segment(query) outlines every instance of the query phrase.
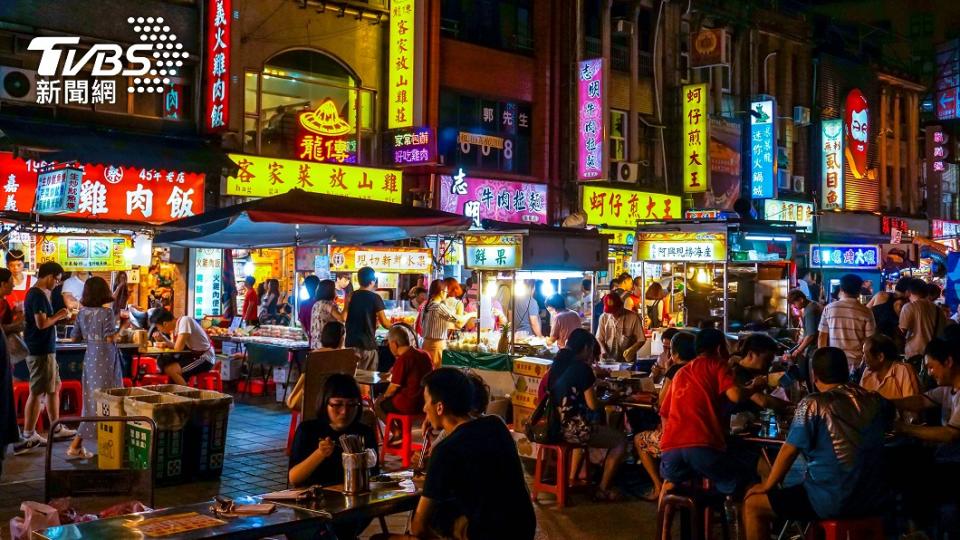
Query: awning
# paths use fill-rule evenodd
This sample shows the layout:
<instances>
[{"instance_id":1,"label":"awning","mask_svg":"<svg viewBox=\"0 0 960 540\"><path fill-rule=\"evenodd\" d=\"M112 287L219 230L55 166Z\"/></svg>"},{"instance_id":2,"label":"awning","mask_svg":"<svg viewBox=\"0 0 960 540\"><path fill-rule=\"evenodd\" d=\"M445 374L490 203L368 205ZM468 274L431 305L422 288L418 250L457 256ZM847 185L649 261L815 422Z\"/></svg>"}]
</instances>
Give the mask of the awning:
<instances>
[{"instance_id":1,"label":"awning","mask_svg":"<svg viewBox=\"0 0 960 540\"><path fill-rule=\"evenodd\" d=\"M161 228L165 231L158 235L155 242L160 244L199 248L260 248L329 243L350 244L364 244L381 241L391 241L437 234L450 234L469 229L472 220L466 217L430 209L366 200L311 193L295 189L284 194L243 203L168 223Z\"/></svg>"},{"instance_id":2,"label":"awning","mask_svg":"<svg viewBox=\"0 0 960 540\"><path fill-rule=\"evenodd\" d=\"M193 172L219 172L222 167L236 168L223 152L206 140L195 136L183 135L142 133L109 128L60 123L45 119L20 116L15 117L0 115L0 150L13 151L18 157L51 161L77 161L81 163L104 164L166 170Z\"/></svg>"}]
</instances>

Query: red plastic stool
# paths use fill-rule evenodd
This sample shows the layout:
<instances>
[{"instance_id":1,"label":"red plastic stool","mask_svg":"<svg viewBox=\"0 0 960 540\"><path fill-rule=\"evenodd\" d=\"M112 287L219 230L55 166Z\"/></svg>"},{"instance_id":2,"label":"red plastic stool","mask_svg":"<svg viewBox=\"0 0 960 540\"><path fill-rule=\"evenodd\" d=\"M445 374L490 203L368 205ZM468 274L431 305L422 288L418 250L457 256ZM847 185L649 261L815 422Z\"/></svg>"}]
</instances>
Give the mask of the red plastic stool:
<instances>
[{"instance_id":1,"label":"red plastic stool","mask_svg":"<svg viewBox=\"0 0 960 540\"><path fill-rule=\"evenodd\" d=\"M13 387L13 398L16 414L17 423L22 426L24 422L25 408L29 393L29 383L25 382L14 382Z\"/></svg>"},{"instance_id":2,"label":"red plastic stool","mask_svg":"<svg viewBox=\"0 0 960 540\"><path fill-rule=\"evenodd\" d=\"M818 538L817 532L822 531L824 540L870 540L884 538L884 525L882 517L867 517L867 518L824 520L813 523L807 534L807 540Z\"/></svg>"},{"instance_id":3,"label":"red plastic stool","mask_svg":"<svg viewBox=\"0 0 960 540\"><path fill-rule=\"evenodd\" d=\"M60 397L60 412L61 416L81 416L83 403L83 392L81 382L77 380L62 380L59 393Z\"/></svg>"},{"instance_id":4,"label":"red plastic stool","mask_svg":"<svg viewBox=\"0 0 960 540\"><path fill-rule=\"evenodd\" d=\"M216 362L210 371L193 376L188 382L188 386L199 389L223 392L223 386L220 367L220 362Z\"/></svg>"},{"instance_id":5,"label":"red plastic stool","mask_svg":"<svg viewBox=\"0 0 960 540\"><path fill-rule=\"evenodd\" d=\"M536 502L538 493L550 493L556 496L559 508L565 507L567 493L571 486L570 476L573 451L584 447L562 443L560 444L538 444L538 449L533 482L531 489L532 498ZM543 477L546 467L546 463L549 458L548 452L553 452L555 460L556 481L552 484L544 481ZM589 460L585 454L581 463L581 467Z\"/></svg>"},{"instance_id":6,"label":"red plastic stool","mask_svg":"<svg viewBox=\"0 0 960 540\"><path fill-rule=\"evenodd\" d=\"M131 365L132 376L135 380L141 375L140 371L143 370L143 374L160 374L161 372L158 366L158 362L155 357L147 356L134 356Z\"/></svg>"},{"instance_id":7,"label":"red plastic stool","mask_svg":"<svg viewBox=\"0 0 960 540\"><path fill-rule=\"evenodd\" d=\"M296 431L300 423L300 413L297 411L292 411L285 453L289 456L291 452L292 446Z\"/></svg>"},{"instance_id":8,"label":"red plastic stool","mask_svg":"<svg viewBox=\"0 0 960 540\"><path fill-rule=\"evenodd\" d=\"M390 413L386 416L384 435L382 445L382 455L395 455L400 456L404 468L409 467L413 453L422 448L422 444L413 441L412 428L414 419L421 418L416 415L409 415ZM392 427L396 421L400 424L402 436L399 444L390 444L389 438L392 431Z\"/></svg>"},{"instance_id":9,"label":"red plastic stool","mask_svg":"<svg viewBox=\"0 0 960 540\"><path fill-rule=\"evenodd\" d=\"M169 377L165 375L148 374L143 376L138 380L136 382L136 386L161 385L170 384Z\"/></svg>"},{"instance_id":10,"label":"red plastic stool","mask_svg":"<svg viewBox=\"0 0 960 540\"><path fill-rule=\"evenodd\" d=\"M123 387L128 388L132 387L133 386L133 382L131 378L124 377L123 380Z\"/></svg>"}]
</instances>

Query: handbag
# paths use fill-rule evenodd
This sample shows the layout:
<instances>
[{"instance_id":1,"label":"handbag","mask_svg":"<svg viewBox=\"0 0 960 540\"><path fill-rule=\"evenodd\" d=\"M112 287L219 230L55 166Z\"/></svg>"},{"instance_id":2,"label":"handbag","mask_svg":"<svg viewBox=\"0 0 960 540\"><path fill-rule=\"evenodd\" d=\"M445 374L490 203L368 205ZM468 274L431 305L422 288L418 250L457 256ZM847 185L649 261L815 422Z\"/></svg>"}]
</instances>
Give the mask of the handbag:
<instances>
[{"instance_id":1,"label":"handbag","mask_svg":"<svg viewBox=\"0 0 960 540\"><path fill-rule=\"evenodd\" d=\"M551 393L548 391L545 397L538 405L532 414L524 423L524 433L529 441L541 444L553 444L560 441L561 437L561 429L559 413L556 408Z\"/></svg>"}]
</instances>

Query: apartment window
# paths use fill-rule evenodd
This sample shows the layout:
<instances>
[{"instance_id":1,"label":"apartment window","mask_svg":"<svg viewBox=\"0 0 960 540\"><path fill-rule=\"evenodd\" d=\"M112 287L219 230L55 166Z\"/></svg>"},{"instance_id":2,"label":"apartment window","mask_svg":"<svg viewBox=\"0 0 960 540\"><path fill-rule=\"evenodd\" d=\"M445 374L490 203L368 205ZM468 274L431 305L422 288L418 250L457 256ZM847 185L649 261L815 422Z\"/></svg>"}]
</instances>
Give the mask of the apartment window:
<instances>
[{"instance_id":1,"label":"apartment window","mask_svg":"<svg viewBox=\"0 0 960 540\"><path fill-rule=\"evenodd\" d=\"M441 7L441 31L444 36L488 47L523 53L533 53L532 0L443 0Z\"/></svg>"},{"instance_id":2,"label":"apartment window","mask_svg":"<svg viewBox=\"0 0 960 540\"><path fill-rule=\"evenodd\" d=\"M350 128L342 137L348 157L343 157L342 147L333 156L312 154L309 159L321 161L370 163L376 151L376 126L375 91L358 87L358 82L348 70L334 58L316 51L301 49L283 53L269 60L261 72L249 71L245 73L243 151L254 154L299 159L303 150L296 145L300 131L298 116L304 111L317 111L317 122L342 130L343 126Z\"/></svg>"},{"instance_id":3,"label":"apartment window","mask_svg":"<svg viewBox=\"0 0 960 540\"><path fill-rule=\"evenodd\" d=\"M611 161L625 161L627 156L627 136L628 126L627 122L628 116L628 111L616 110L612 109L610 112L610 152L609 157Z\"/></svg>"}]
</instances>

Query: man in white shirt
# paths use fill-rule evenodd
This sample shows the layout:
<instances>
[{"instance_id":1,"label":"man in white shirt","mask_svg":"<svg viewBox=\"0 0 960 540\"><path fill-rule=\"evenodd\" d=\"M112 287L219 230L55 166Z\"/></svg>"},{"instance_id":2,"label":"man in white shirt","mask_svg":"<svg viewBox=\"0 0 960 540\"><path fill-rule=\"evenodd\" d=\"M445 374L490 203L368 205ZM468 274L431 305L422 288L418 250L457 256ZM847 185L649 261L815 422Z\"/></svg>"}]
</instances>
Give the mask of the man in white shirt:
<instances>
[{"instance_id":1,"label":"man in white shirt","mask_svg":"<svg viewBox=\"0 0 960 540\"><path fill-rule=\"evenodd\" d=\"M819 326L818 347L838 347L846 353L851 373L861 367L863 355L862 345L866 338L876 332L875 318L871 310L859 302L859 297L863 282L862 278L854 274L845 274L840 281L840 299L827 305L823 310Z\"/></svg>"},{"instance_id":2,"label":"man in white shirt","mask_svg":"<svg viewBox=\"0 0 960 540\"><path fill-rule=\"evenodd\" d=\"M151 315L151 323L165 334L174 336L173 351L188 353L183 355L164 355L171 358L162 360L161 367L172 383L186 385L186 381L195 375L209 371L213 367L215 356L212 344L203 328L191 317L185 315L176 320L172 313L164 309L159 309Z\"/></svg>"},{"instance_id":3,"label":"man in white shirt","mask_svg":"<svg viewBox=\"0 0 960 540\"><path fill-rule=\"evenodd\" d=\"M79 309L84 286L86 281L91 274L82 270L81 272L75 272L68 278L62 282L62 292L64 304L70 310Z\"/></svg>"}]
</instances>

